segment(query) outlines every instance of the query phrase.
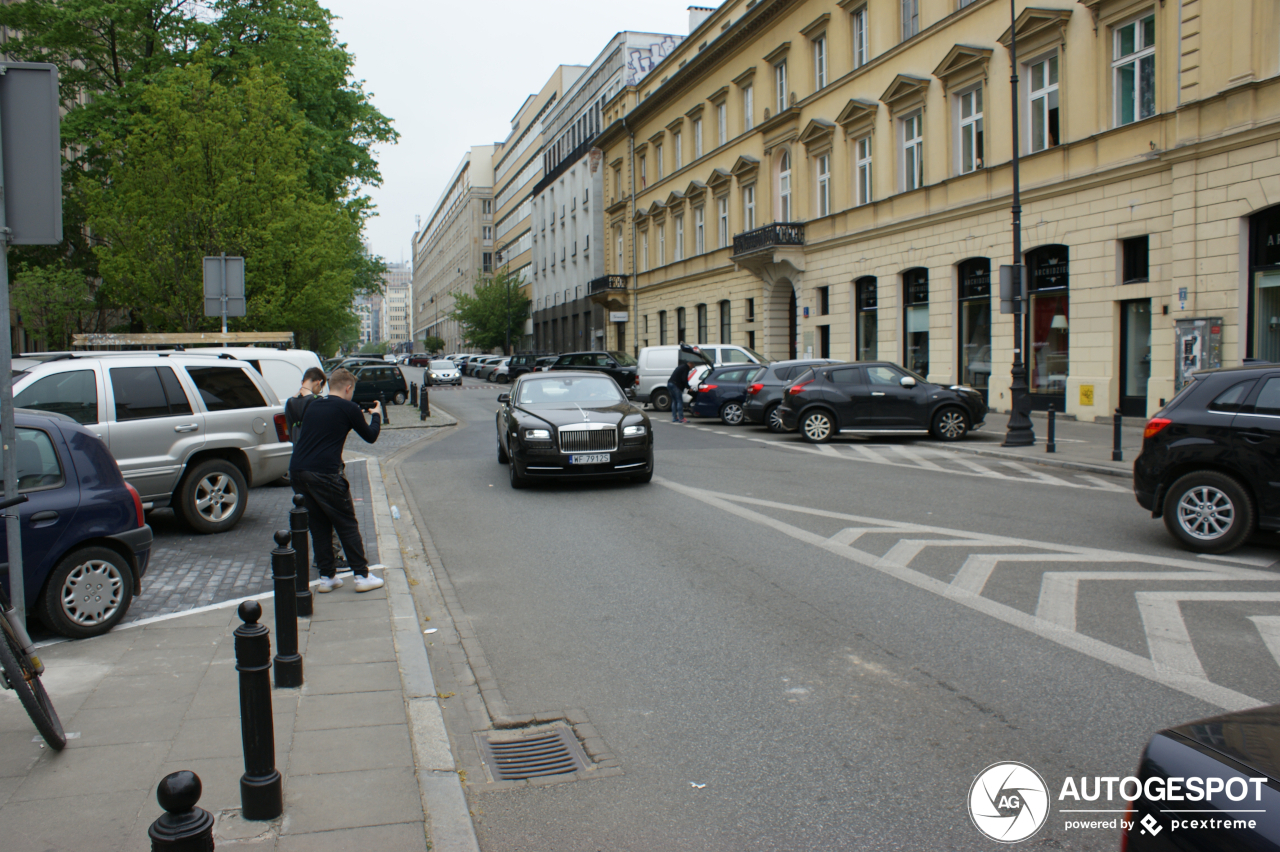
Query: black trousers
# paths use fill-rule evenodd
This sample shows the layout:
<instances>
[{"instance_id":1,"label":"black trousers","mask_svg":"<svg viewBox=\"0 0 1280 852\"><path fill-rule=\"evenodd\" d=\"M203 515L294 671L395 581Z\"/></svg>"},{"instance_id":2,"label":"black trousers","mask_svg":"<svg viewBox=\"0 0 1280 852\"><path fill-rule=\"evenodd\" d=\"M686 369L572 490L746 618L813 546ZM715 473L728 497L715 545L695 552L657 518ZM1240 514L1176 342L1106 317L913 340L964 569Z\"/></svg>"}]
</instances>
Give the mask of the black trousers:
<instances>
[{"instance_id":1,"label":"black trousers","mask_svg":"<svg viewBox=\"0 0 1280 852\"><path fill-rule=\"evenodd\" d=\"M368 576L368 563L354 510L348 482L342 474L327 474L304 471L292 471L291 476L295 489L303 495L309 517L309 526L317 572L322 577L333 577L336 573L333 550L330 542L335 530L353 572L359 576Z\"/></svg>"}]
</instances>

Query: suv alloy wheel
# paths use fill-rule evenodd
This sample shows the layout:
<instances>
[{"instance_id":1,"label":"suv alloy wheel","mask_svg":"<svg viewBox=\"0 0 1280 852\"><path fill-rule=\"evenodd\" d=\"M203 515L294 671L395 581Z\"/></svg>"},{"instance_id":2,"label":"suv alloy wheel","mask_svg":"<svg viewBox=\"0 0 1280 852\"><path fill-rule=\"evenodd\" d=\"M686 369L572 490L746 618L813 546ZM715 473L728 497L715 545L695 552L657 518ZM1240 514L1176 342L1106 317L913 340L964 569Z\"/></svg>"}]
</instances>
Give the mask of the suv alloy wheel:
<instances>
[{"instance_id":1,"label":"suv alloy wheel","mask_svg":"<svg viewBox=\"0 0 1280 852\"><path fill-rule=\"evenodd\" d=\"M805 441L812 443L824 443L829 441L834 431L834 424L829 413L820 409L806 413L800 423L800 432Z\"/></svg>"},{"instance_id":2,"label":"suv alloy wheel","mask_svg":"<svg viewBox=\"0 0 1280 852\"><path fill-rule=\"evenodd\" d=\"M186 475L178 490L178 510L190 526L198 532L207 534L223 532L235 526L245 509L247 492L247 485L240 469L230 462L220 459L212 459L199 464Z\"/></svg>"},{"instance_id":3,"label":"suv alloy wheel","mask_svg":"<svg viewBox=\"0 0 1280 852\"><path fill-rule=\"evenodd\" d=\"M742 404L738 402L731 402L724 403L720 410L719 415L723 423L727 425L741 425L744 415Z\"/></svg>"},{"instance_id":4,"label":"suv alloy wheel","mask_svg":"<svg viewBox=\"0 0 1280 852\"><path fill-rule=\"evenodd\" d=\"M1253 531L1255 516L1253 503L1244 487L1236 479L1216 471L1206 470L1184 475L1173 483L1164 500L1163 517L1167 530L1188 550L1205 553L1225 553L1239 546Z\"/></svg>"},{"instance_id":5,"label":"suv alloy wheel","mask_svg":"<svg viewBox=\"0 0 1280 852\"><path fill-rule=\"evenodd\" d=\"M935 414L932 424L931 431L934 437L942 441L955 441L965 437L969 429L967 416L959 408L948 407L940 410Z\"/></svg>"}]
</instances>

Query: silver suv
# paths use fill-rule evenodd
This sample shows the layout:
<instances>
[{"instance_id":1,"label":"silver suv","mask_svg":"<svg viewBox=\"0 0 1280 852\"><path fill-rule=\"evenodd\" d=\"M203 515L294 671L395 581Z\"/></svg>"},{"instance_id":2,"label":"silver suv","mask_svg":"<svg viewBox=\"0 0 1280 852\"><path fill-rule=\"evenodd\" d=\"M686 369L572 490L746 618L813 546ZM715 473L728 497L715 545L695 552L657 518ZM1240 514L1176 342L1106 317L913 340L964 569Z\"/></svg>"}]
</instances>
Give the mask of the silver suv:
<instances>
[{"instance_id":1,"label":"silver suv","mask_svg":"<svg viewBox=\"0 0 1280 852\"><path fill-rule=\"evenodd\" d=\"M138 490L146 509L172 507L192 528L201 533L221 533L234 527L246 509L249 486L269 483L286 474L292 453L281 404L267 382L246 363L226 356L156 353L59 354L33 363L25 362L13 378L14 406L68 415L104 440L127 481Z\"/></svg>"}]
</instances>

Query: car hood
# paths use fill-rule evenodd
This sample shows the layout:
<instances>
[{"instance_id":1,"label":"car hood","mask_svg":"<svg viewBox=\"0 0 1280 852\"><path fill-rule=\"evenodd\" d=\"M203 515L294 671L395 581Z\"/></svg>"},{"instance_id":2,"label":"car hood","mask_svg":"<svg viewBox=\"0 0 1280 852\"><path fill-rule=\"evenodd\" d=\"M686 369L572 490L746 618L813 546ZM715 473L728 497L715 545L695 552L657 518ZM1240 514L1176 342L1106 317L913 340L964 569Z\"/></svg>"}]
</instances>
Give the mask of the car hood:
<instances>
[{"instance_id":1,"label":"car hood","mask_svg":"<svg viewBox=\"0 0 1280 852\"><path fill-rule=\"evenodd\" d=\"M575 406L565 407L561 405L540 404L518 405L514 408L519 414L535 418L555 427L591 422L618 425L626 415L642 413L639 409L628 403L620 402L615 404L604 406Z\"/></svg>"},{"instance_id":2,"label":"car hood","mask_svg":"<svg viewBox=\"0 0 1280 852\"><path fill-rule=\"evenodd\" d=\"M1213 717L1169 729L1166 733L1172 733L1219 753L1264 773L1273 779L1280 779L1280 705L1272 705Z\"/></svg>"}]
</instances>

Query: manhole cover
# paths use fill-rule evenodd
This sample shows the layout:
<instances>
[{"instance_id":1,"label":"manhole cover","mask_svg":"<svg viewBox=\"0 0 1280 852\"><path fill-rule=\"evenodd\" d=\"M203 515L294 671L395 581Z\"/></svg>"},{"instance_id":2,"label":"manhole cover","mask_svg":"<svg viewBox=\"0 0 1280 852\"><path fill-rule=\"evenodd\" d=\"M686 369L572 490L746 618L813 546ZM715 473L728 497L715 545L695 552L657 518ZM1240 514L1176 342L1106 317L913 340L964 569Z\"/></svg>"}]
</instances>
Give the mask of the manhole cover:
<instances>
[{"instance_id":1,"label":"manhole cover","mask_svg":"<svg viewBox=\"0 0 1280 852\"><path fill-rule=\"evenodd\" d=\"M502 730L475 735L484 760L494 780L509 781L571 773L586 769L589 764L580 744L569 726L557 725L518 732Z\"/></svg>"}]
</instances>

